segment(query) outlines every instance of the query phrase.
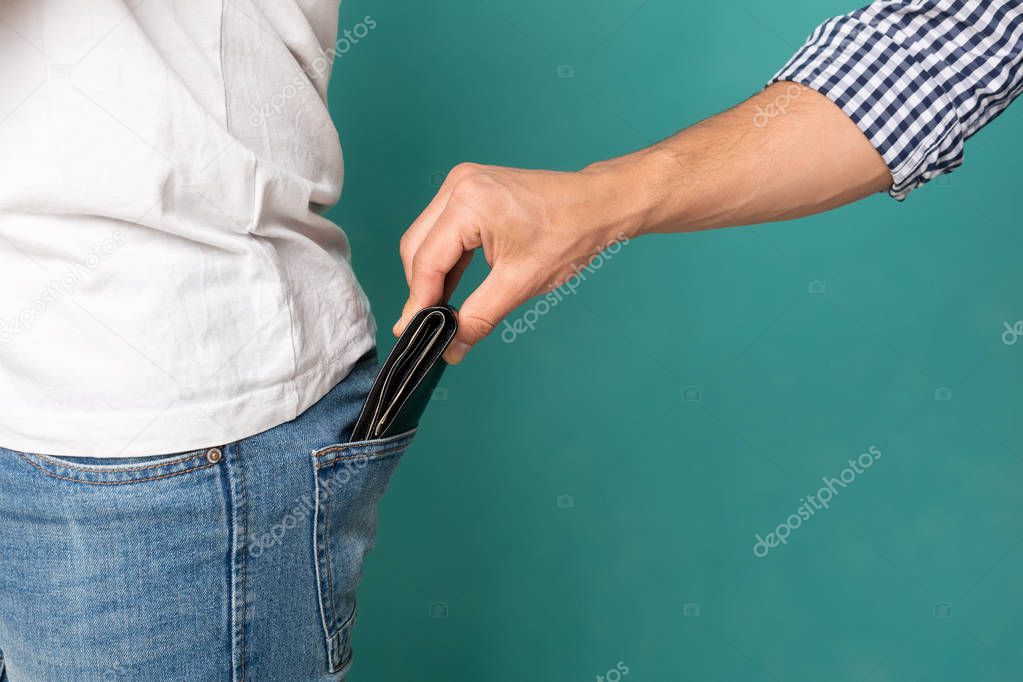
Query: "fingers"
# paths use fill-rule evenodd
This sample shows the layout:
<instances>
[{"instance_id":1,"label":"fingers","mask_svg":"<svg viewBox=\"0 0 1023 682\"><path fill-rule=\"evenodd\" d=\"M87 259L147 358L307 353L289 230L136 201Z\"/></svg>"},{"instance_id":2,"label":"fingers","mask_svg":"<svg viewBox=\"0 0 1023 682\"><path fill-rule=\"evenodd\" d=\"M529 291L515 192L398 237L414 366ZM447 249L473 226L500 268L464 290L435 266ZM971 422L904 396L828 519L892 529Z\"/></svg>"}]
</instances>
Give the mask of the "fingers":
<instances>
[{"instance_id":1,"label":"fingers","mask_svg":"<svg viewBox=\"0 0 1023 682\"><path fill-rule=\"evenodd\" d=\"M406 231L401 239L400 252L407 282L411 286L412 272L412 260L422 243L446 208L454 187L462 180L474 173L478 167L474 164L468 163L461 163L454 167L448 174L437 193L428 205Z\"/></svg>"},{"instance_id":2,"label":"fingers","mask_svg":"<svg viewBox=\"0 0 1023 682\"><path fill-rule=\"evenodd\" d=\"M400 334L415 313L425 307L438 304L443 301L451 279L457 280L468 264L473 250L479 246L478 233L463 212L455 211L449 208L444 211L424 239L411 259L410 291L400 319L394 327L395 334Z\"/></svg>"},{"instance_id":3,"label":"fingers","mask_svg":"<svg viewBox=\"0 0 1023 682\"><path fill-rule=\"evenodd\" d=\"M444 294L442 301L449 301L460 281L462 276L471 263L476 251L466 251L455 266L448 274L445 280Z\"/></svg>"},{"instance_id":4,"label":"fingers","mask_svg":"<svg viewBox=\"0 0 1023 682\"><path fill-rule=\"evenodd\" d=\"M401 238L399 250L405 273L407 284L411 285L413 268L412 263L414 257L422 243L446 207L451 192L450 183L445 183L427 206L407 230Z\"/></svg>"},{"instance_id":5,"label":"fingers","mask_svg":"<svg viewBox=\"0 0 1023 682\"><path fill-rule=\"evenodd\" d=\"M455 339L445 353L444 358L449 364L458 364L472 347L486 336L513 310L524 300L521 293L521 287L516 284L517 279L510 276L498 265L464 303L458 314L459 328Z\"/></svg>"},{"instance_id":6,"label":"fingers","mask_svg":"<svg viewBox=\"0 0 1023 682\"><path fill-rule=\"evenodd\" d=\"M403 236L401 242L401 255L409 288L409 295L400 318L394 326L394 334L400 335L414 315L424 307L438 304L450 297L472 259L474 250L482 245L481 232L494 227L485 216L506 214L490 200L501 186L497 179L480 172L483 168L472 164L461 164L452 170L439 192ZM500 256L495 253L488 253L488 262L495 268L479 287L465 302L459 314L459 333L445 354L445 359L452 364L459 363L471 347L484 337L513 309L526 298L518 292L523 288L496 261Z\"/></svg>"}]
</instances>

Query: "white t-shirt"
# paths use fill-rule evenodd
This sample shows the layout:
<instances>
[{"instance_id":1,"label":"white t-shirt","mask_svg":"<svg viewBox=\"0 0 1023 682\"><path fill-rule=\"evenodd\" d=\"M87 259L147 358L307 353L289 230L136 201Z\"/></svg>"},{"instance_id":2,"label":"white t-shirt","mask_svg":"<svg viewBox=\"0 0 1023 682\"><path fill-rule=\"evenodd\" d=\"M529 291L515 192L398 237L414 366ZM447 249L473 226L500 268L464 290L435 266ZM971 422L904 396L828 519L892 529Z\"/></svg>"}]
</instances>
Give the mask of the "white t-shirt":
<instances>
[{"instance_id":1,"label":"white t-shirt","mask_svg":"<svg viewBox=\"0 0 1023 682\"><path fill-rule=\"evenodd\" d=\"M170 453L230 442L292 419L324 395L374 343L375 328L366 300L351 271L346 235L319 213L339 199L342 179L342 151L324 99L332 60L350 49L376 25L371 15L338 36L338 0L35 0L0 3L0 447L41 453L109 457Z\"/></svg>"}]
</instances>

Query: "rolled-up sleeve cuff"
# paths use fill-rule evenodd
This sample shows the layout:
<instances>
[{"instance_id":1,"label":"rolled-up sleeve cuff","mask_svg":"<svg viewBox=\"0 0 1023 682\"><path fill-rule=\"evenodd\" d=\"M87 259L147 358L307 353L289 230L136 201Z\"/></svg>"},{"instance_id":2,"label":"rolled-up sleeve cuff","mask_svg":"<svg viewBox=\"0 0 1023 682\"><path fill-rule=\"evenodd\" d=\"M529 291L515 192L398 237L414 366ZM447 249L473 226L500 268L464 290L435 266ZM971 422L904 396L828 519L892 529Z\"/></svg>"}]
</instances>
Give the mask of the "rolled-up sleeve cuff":
<instances>
[{"instance_id":1,"label":"rolled-up sleeve cuff","mask_svg":"<svg viewBox=\"0 0 1023 682\"><path fill-rule=\"evenodd\" d=\"M855 123L882 156L894 180L888 194L899 200L932 178L952 170L962 163L964 135L954 106L933 68L924 62L928 55L916 54L877 29L855 18L843 15L824 23L770 82L791 81L819 92L837 104Z\"/></svg>"}]
</instances>

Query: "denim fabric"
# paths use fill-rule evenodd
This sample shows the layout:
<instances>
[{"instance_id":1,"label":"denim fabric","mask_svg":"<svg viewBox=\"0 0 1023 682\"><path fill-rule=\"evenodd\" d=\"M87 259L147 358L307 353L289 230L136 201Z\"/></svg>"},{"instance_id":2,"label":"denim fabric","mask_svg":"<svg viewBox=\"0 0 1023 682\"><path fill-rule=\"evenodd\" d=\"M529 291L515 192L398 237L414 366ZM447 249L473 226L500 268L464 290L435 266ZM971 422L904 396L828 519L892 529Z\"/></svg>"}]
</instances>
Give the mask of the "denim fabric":
<instances>
[{"instance_id":1,"label":"denim fabric","mask_svg":"<svg viewBox=\"0 0 1023 682\"><path fill-rule=\"evenodd\" d=\"M0 665L2 682L166 680L210 681L267 680L343 680L350 664L356 588L364 555L374 543L377 504L413 433L375 441L344 443L378 368L375 357L364 358L344 381L297 419L241 441L169 456L106 460L56 457L0 449Z\"/></svg>"}]
</instances>

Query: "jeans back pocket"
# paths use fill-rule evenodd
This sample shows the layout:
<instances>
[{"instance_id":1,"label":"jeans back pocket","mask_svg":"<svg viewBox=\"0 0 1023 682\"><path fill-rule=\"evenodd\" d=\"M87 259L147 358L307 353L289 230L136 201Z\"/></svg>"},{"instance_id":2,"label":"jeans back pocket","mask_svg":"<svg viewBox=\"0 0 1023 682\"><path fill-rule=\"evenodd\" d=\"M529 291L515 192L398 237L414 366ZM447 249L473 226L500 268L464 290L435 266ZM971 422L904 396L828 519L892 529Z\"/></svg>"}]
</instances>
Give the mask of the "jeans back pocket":
<instances>
[{"instance_id":1,"label":"jeans back pocket","mask_svg":"<svg viewBox=\"0 0 1023 682\"><path fill-rule=\"evenodd\" d=\"M312 452L316 486L315 497L314 546L320 610L326 639L329 671L337 672L347 668L351 658L351 635L355 620L355 591L361 577L363 558L374 544L377 518L377 506L402 455L414 437L415 430L387 438L329 446Z\"/></svg>"}]
</instances>

